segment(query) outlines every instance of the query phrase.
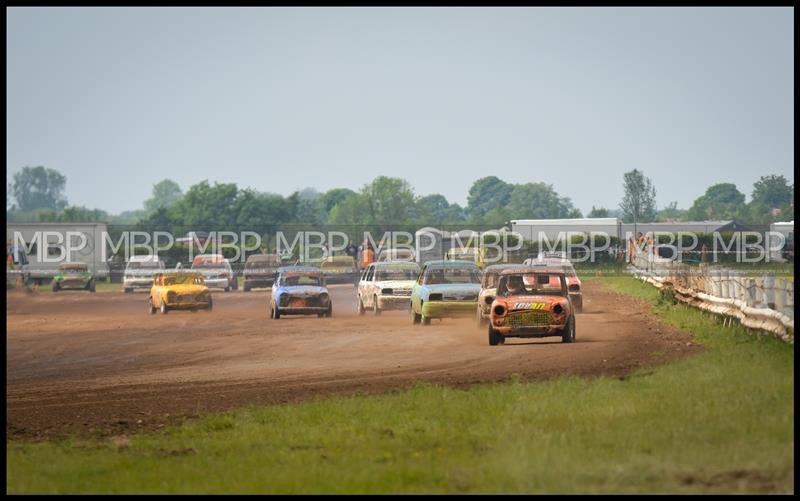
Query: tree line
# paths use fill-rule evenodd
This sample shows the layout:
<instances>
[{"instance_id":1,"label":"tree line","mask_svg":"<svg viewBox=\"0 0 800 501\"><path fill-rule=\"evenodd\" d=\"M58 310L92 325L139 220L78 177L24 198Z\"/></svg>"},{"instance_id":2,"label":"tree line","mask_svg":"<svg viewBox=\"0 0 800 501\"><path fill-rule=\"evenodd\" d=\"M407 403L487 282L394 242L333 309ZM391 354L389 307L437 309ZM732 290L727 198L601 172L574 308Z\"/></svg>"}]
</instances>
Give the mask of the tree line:
<instances>
[{"instance_id":1,"label":"tree line","mask_svg":"<svg viewBox=\"0 0 800 501\"><path fill-rule=\"evenodd\" d=\"M65 193L66 177L54 169L39 166L24 168L15 174L7 190L7 222L38 221L85 222L100 221L112 224L136 224L147 227L200 227L211 224L220 227L248 227L269 230L287 224L321 225L325 224L382 227L433 225L445 226L464 225L499 227L511 219L578 218L583 216L570 199L557 193L551 185L542 182L508 183L495 176L484 177L475 181L469 189L466 207L450 202L441 194L418 196L407 180L380 175L356 191L348 188L335 188L322 193L310 187L285 196L240 187L235 184L203 181L190 186L184 193L176 182L166 178L153 186L151 197L144 201L141 209L112 215L103 210L68 205ZM657 210L655 186L638 168L623 175L624 196L616 210L593 206L587 217L619 217L626 222L678 221L735 219L746 224L766 224L776 221L793 220L794 186L782 175L763 176L754 184L750 203L745 203L745 196L732 182L712 185L687 209L678 209L675 201Z\"/></svg>"}]
</instances>

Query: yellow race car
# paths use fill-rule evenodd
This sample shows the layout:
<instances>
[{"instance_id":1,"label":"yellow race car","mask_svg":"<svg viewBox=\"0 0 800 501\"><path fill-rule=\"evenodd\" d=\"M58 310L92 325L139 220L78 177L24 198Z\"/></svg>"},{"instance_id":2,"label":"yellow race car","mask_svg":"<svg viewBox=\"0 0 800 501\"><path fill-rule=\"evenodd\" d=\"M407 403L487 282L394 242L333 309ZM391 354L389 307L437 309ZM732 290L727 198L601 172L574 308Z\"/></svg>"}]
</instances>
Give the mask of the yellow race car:
<instances>
[{"instance_id":1,"label":"yellow race car","mask_svg":"<svg viewBox=\"0 0 800 501\"><path fill-rule=\"evenodd\" d=\"M203 276L198 272L185 271L183 272L168 272L155 274L153 284L150 291L148 301L148 309L150 314L154 314L159 310L163 315L172 310L189 310L193 312L199 309L211 310L213 305L210 291L204 282Z\"/></svg>"}]
</instances>

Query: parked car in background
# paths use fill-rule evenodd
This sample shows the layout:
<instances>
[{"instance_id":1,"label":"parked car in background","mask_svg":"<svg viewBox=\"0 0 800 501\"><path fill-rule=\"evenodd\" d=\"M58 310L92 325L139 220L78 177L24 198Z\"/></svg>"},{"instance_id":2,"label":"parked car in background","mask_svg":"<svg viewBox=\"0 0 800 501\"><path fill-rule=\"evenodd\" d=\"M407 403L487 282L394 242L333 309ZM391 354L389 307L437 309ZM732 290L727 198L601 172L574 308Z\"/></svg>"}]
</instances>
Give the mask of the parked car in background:
<instances>
[{"instance_id":1,"label":"parked car in background","mask_svg":"<svg viewBox=\"0 0 800 501\"><path fill-rule=\"evenodd\" d=\"M412 289L420 271L419 265L414 262L377 262L369 265L362 274L357 289L357 310L360 315L364 314L367 309L372 310L377 315L386 310L409 309Z\"/></svg>"},{"instance_id":2,"label":"parked car in background","mask_svg":"<svg viewBox=\"0 0 800 501\"><path fill-rule=\"evenodd\" d=\"M123 277L123 289L125 293L129 293L136 289L148 289L152 287L154 274L164 271L164 263L156 255L141 255L139 256L131 256L126 265Z\"/></svg>"},{"instance_id":3,"label":"parked car in background","mask_svg":"<svg viewBox=\"0 0 800 501\"><path fill-rule=\"evenodd\" d=\"M446 259L470 261L476 264L480 269L484 269L491 262L497 262L501 256L499 255L498 250L490 246L474 246L465 248L455 247L448 250L446 254Z\"/></svg>"},{"instance_id":4,"label":"parked car in background","mask_svg":"<svg viewBox=\"0 0 800 501\"><path fill-rule=\"evenodd\" d=\"M582 290L582 283L578 276L572 264L564 255L557 254L555 255L541 254L536 258L527 259L522 263L536 267L554 267L561 268L567 279L569 294L576 312L582 312L583 299Z\"/></svg>"},{"instance_id":5,"label":"parked car in background","mask_svg":"<svg viewBox=\"0 0 800 501\"><path fill-rule=\"evenodd\" d=\"M354 258L350 256L345 255L341 256L329 256L321 263L320 267L325 277L326 284L339 284L344 283L351 284L355 284L359 276L358 270Z\"/></svg>"},{"instance_id":6,"label":"parked car in background","mask_svg":"<svg viewBox=\"0 0 800 501\"><path fill-rule=\"evenodd\" d=\"M254 288L271 287L273 284L277 274L277 270L281 267L281 257L277 254L255 254L248 257L245 264L243 272L244 283L243 284L243 291L248 292Z\"/></svg>"},{"instance_id":7,"label":"parked car in background","mask_svg":"<svg viewBox=\"0 0 800 501\"><path fill-rule=\"evenodd\" d=\"M93 275L89 270L88 265L84 263L75 262L71 263L61 263L52 281L52 291L57 292L61 290L86 290L91 292L95 292L95 281Z\"/></svg>"},{"instance_id":8,"label":"parked car in background","mask_svg":"<svg viewBox=\"0 0 800 501\"><path fill-rule=\"evenodd\" d=\"M501 272L497 288L497 298L492 302L490 319L488 327L488 339L490 345L503 344L507 337L537 338L556 336L562 338L562 342L569 343L575 341L575 323L574 310L568 293L566 276L560 268L539 267L531 270L510 269Z\"/></svg>"},{"instance_id":9,"label":"parked car in background","mask_svg":"<svg viewBox=\"0 0 800 501\"><path fill-rule=\"evenodd\" d=\"M191 270L201 273L208 288L218 288L222 289L226 292L238 289L238 281L234 271L229 262L222 254L203 254L195 257L192 262Z\"/></svg>"},{"instance_id":10,"label":"parked car in background","mask_svg":"<svg viewBox=\"0 0 800 501\"><path fill-rule=\"evenodd\" d=\"M411 249L386 248L388 249L382 249L378 255L377 262L385 262L390 261L394 262L398 261L403 262L414 262L416 258L414 251Z\"/></svg>"},{"instance_id":11,"label":"parked car in background","mask_svg":"<svg viewBox=\"0 0 800 501\"><path fill-rule=\"evenodd\" d=\"M172 310L189 310L193 312L199 309L211 310L213 306L212 296L200 273L187 271L159 272L154 277L148 300L148 310L151 315L159 311L164 315Z\"/></svg>"},{"instance_id":12,"label":"parked car in background","mask_svg":"<svg viewBox=\"0 0 800 501\"><path fill-rule=\"evenodd\" d=\"M332 315L332 302L326 284L324 275L321 269L308 266L289 266L278 269L278 275L272 287L268 310L270 318L277 320L283 315L306 314L316 314L320 317Z\"/></svg>"},{"instance_id":13,"label":"parked car in background","mask_svg":"<svg viewBox=\"0 0 800 501\"><path fill-rule=\"evenodd\" d=\"M433 318L443 318L470 315L474 315L480 290L481 271L474 262L455 260L429 261L423 267L417 280L412 288L411 309L413 323L428 325Z\"/></svg>"},{"instance_id":14,"label":"parked car in background","mask_svg":"<svg viewBox=\"0 0 800 501\"><path fill-rule=\"evenodd\" d=\"M483 270L476 314L478 326L483 327L487 324L490 316L490 307L496 296L496 290L501 272L507 269L524 269L530 267L524 264L506 263L501 264L491 265Z\"/></svg>"}]
</instances>

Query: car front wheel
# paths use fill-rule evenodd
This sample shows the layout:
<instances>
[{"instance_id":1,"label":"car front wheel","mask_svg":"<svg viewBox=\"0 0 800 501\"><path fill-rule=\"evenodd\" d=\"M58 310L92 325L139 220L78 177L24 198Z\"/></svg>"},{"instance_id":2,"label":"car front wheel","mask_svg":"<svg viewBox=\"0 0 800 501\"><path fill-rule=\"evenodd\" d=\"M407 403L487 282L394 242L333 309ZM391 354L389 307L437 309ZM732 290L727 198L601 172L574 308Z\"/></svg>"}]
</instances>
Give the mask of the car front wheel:
<instances>
[{"instance_id":1,"label":"car front wheel","mask_svg":"<svg viewBox=\"0 0 800 501\"><path fill-rule=\"evenodd\" d=\"M575 322L574 317L570 317L567 324L562 332L562 343L570 343L574 342L575 338Z\"/></svg>"},{"instance_id":2,"label":"car front wheel","mask_svg":"<svg viewBox=\"0 0 800 501\"><path fill-rule=\"evenodd\" d=\"M504 336L493 328L490 324L488 330L488 337L490 346L495 346L504 343Z\"/></svg>"}]
</instances>

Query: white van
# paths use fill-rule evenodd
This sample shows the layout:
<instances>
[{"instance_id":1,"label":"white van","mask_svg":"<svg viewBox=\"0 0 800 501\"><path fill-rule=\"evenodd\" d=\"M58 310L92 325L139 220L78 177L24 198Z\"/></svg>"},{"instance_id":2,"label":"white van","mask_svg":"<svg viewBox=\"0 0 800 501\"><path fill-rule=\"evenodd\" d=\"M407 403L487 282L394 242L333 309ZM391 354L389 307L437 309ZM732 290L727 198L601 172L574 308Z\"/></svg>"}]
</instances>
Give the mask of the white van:
<instances>
[{"instance_id":1,"label":"white van","mask_svg":"<svg viewBox=\"0 0 800 501\"><path fill-rule=\"evenodd\" d=\"M163 271L165 267L164 263L156 255L143 255L139 256L131 256L126 265L123 280L124 293L129 293L138 288L144 288L149 290L152 286L155 273Z\"/></svg>"}]
</instances>

